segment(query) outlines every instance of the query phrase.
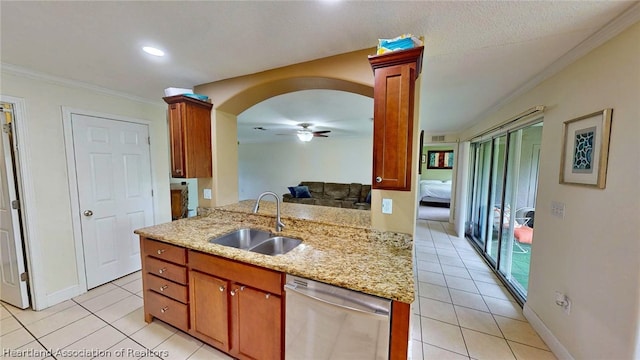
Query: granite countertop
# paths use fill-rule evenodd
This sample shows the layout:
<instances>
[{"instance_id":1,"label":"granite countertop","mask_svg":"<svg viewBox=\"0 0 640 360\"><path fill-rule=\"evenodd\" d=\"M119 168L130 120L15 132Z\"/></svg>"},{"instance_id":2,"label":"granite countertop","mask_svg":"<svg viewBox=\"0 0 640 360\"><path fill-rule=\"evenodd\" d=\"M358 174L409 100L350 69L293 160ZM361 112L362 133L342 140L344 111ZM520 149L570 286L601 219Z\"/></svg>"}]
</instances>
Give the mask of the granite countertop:
<instances>
[{"instance_id":1,"label":"granite countertop","mask_svg":"<svg viewBox=\"0 0 640 360\"><path fill-rule=\"evenodd\" d=\"M379 231L370 228L370 212L365 210L344 209L311 205L282 203L281 215L285 226L281 235L300 239L304 242L286 254L271 256L209 243L210 238L219 236L241 228L250 227L273 232L275 221L275 203L262 200L259 214L252 214L254 201L244 201L236 204L206 210L208 214L135 230L140 235L195 250L275 270L410 304L414 299L414 283L412 257L412 237L407 234Z\"/></svg>"}]
</instances>

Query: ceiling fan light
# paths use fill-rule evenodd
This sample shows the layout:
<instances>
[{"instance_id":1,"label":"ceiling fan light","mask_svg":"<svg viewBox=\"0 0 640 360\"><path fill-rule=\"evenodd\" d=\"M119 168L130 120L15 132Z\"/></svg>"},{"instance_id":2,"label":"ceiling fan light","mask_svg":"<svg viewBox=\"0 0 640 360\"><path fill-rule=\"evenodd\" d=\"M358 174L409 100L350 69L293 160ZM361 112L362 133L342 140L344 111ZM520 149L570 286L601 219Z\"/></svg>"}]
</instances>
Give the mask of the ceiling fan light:
<instances>
[{"instance_id":1,"label":"ceiling fan light","mask_svg":"<svg viewBox=\"0 0 640 360\"><path fill-rule=\"evenodd\" d=\"M297 135L300 140L304 142L308 142L312 140L313 136L313 133L310 131L306 131L300 130L302 131L298 131Z\"/></svg>"}]
</instances>

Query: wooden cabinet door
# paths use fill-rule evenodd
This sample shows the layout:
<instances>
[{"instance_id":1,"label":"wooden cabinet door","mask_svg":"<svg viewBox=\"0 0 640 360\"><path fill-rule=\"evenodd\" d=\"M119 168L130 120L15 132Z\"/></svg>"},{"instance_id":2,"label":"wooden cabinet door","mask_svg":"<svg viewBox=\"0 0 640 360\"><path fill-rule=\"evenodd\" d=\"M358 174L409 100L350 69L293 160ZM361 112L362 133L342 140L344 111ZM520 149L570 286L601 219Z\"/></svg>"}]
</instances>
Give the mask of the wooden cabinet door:
<instances>
[{"instance_id":1,"label":"wooden cabinet door","mask_svg":"<svg viewBox=\"0 0 640 360\"><path fill-rule=\"evenodd\" d=\"M171 146L171 154L172 176L176 178L204 178L212 176L211 128L211 112L212 104L181 95L163 98L169 105L169 127Z\"/></svg>"},{"instance_id":2,"label":"wooden cabinet door","mask_svg":"<svg viewBox=\"0 0 640 360\"><path fill-rule=\"evenodd\" d=\"M283 353L282 302L279 296L234 283L232 301L232 326L233 330L231 354L244 359L283 359Z\"/></svg>"},{"instance_id":3,"label":"wooden cabinet door","mask_svg":"<svg viewBox=\"0 0 640 360\"><path fill-rule=\"evenodd\" d=\"M373 164L373 187L377 189L410 190L412 162L413 100L415 77L415 69L408 65L399 65L384 68L376 69L375 74L374 101L374 138L373 151L374 155Z\"/></svg>"},{"instance_id":4,"label":"wooden cabinet door","mask_svg":"<svg viewBox=\"0 0 640 360\"><path fill-rule=\"evenodd\" d=\"M372 188L379 189L410 191L412 176L412 157L415 85L415 81L421 70L423 47L417 48L368 57L374 72L374 132Z\"/></svg>"},{"instance_id":5,"label":"wooden cabinet door","mask_svg":"<svg viewBox=\"0 0 640 360\"><path fill-rule=\"evenodd\" d=\"M177 178L184 178L186 171L185 167L184 138L185 133L183 129L183 121L184 115L183 115L185 104L179 103L169 104L169 127L170 141L171 157L172 177Z\"/></svg>"},{"instance_id":6,"label":"wooden cabinet door","mask_svg":"<svg viewBox=\"0 0 640 360\"><path fill-rule=\"evenodd\" d=\"M226 352L229 352L229 332L228 281L221 279L192 270L189 272L190 306L190 311L191 321L189 333L218 348Z\"/></svg>"}]
</instances>

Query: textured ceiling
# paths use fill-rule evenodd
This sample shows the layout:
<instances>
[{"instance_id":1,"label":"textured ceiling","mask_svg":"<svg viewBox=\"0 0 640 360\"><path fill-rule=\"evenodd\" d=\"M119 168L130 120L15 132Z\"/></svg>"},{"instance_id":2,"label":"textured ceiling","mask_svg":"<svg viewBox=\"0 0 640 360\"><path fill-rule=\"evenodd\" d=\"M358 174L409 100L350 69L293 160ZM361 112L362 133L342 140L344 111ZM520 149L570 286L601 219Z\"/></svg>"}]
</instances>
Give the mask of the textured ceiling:
<instances>
[{"instance_id":1,"label":"textured ceiling","mask_svg":"<svg viewBox=\"0 0 640 360\"><path fill-rule=\"evenodd\" d=\"M606 24L635 3L618 1L414 1L408 2L356 1L266 1L154 2L120 1L98 2L24 2L0 1L2 63L32 71L83 82L158 102L165 87L192 87L196 85L375 46L378 38L391 38L404 32L426 37L421 94L421 127L433 134L452 132L461 130ZM308 116L329 122L340 114L323 115L329 109L320 102L307 101ZM149 44L165 49L168 55L160 60L142 54L140 47ZM278 113L271 106L285 107L278 112L286 114L295 110L285 108L294 104L286 100L264 103L263 113ZM262 110L257 106L243 114L241 121L269 123L279 120L264 115L260 121L253 113ZM363 113L354 115L356 105L344 118L366 119L371 116L371 106L359 100ZM305 101L302 94L292 95L298 101ZM343 131L348 135L352 129L348 125ZM336 137L341 132L334 125ZM312 97L319 93L307 92Z\"/></svg>"}]
</instances>

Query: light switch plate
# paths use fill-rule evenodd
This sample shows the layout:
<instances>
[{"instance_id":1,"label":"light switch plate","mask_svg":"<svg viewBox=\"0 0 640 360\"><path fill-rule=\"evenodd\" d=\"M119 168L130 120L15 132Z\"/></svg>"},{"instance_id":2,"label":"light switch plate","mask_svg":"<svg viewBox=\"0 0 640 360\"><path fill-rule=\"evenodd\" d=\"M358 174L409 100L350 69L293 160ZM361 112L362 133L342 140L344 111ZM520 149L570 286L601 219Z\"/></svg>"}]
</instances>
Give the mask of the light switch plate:
<instances>
[{"instance_id":1,"label":"light switch plate","mask_svg":"<svg viewBox=\"0 0 640 360\"><path fill-rule=\"evenodd\" d=\"M382 213L387 214L392 214L392 199L388 199L384 198L382 200Z\"/></svg>"},{"instance_id":2,"label":"light switch plate","mask_svg":"<svg viewBox=\"0 0 640 360\"><path fill-rule=\"evenodd\" d=\"M212 193L211 189L206 189L206 187L203 191L203 195L204 199L212 199Z\"/></svg>"}]
</instances>

